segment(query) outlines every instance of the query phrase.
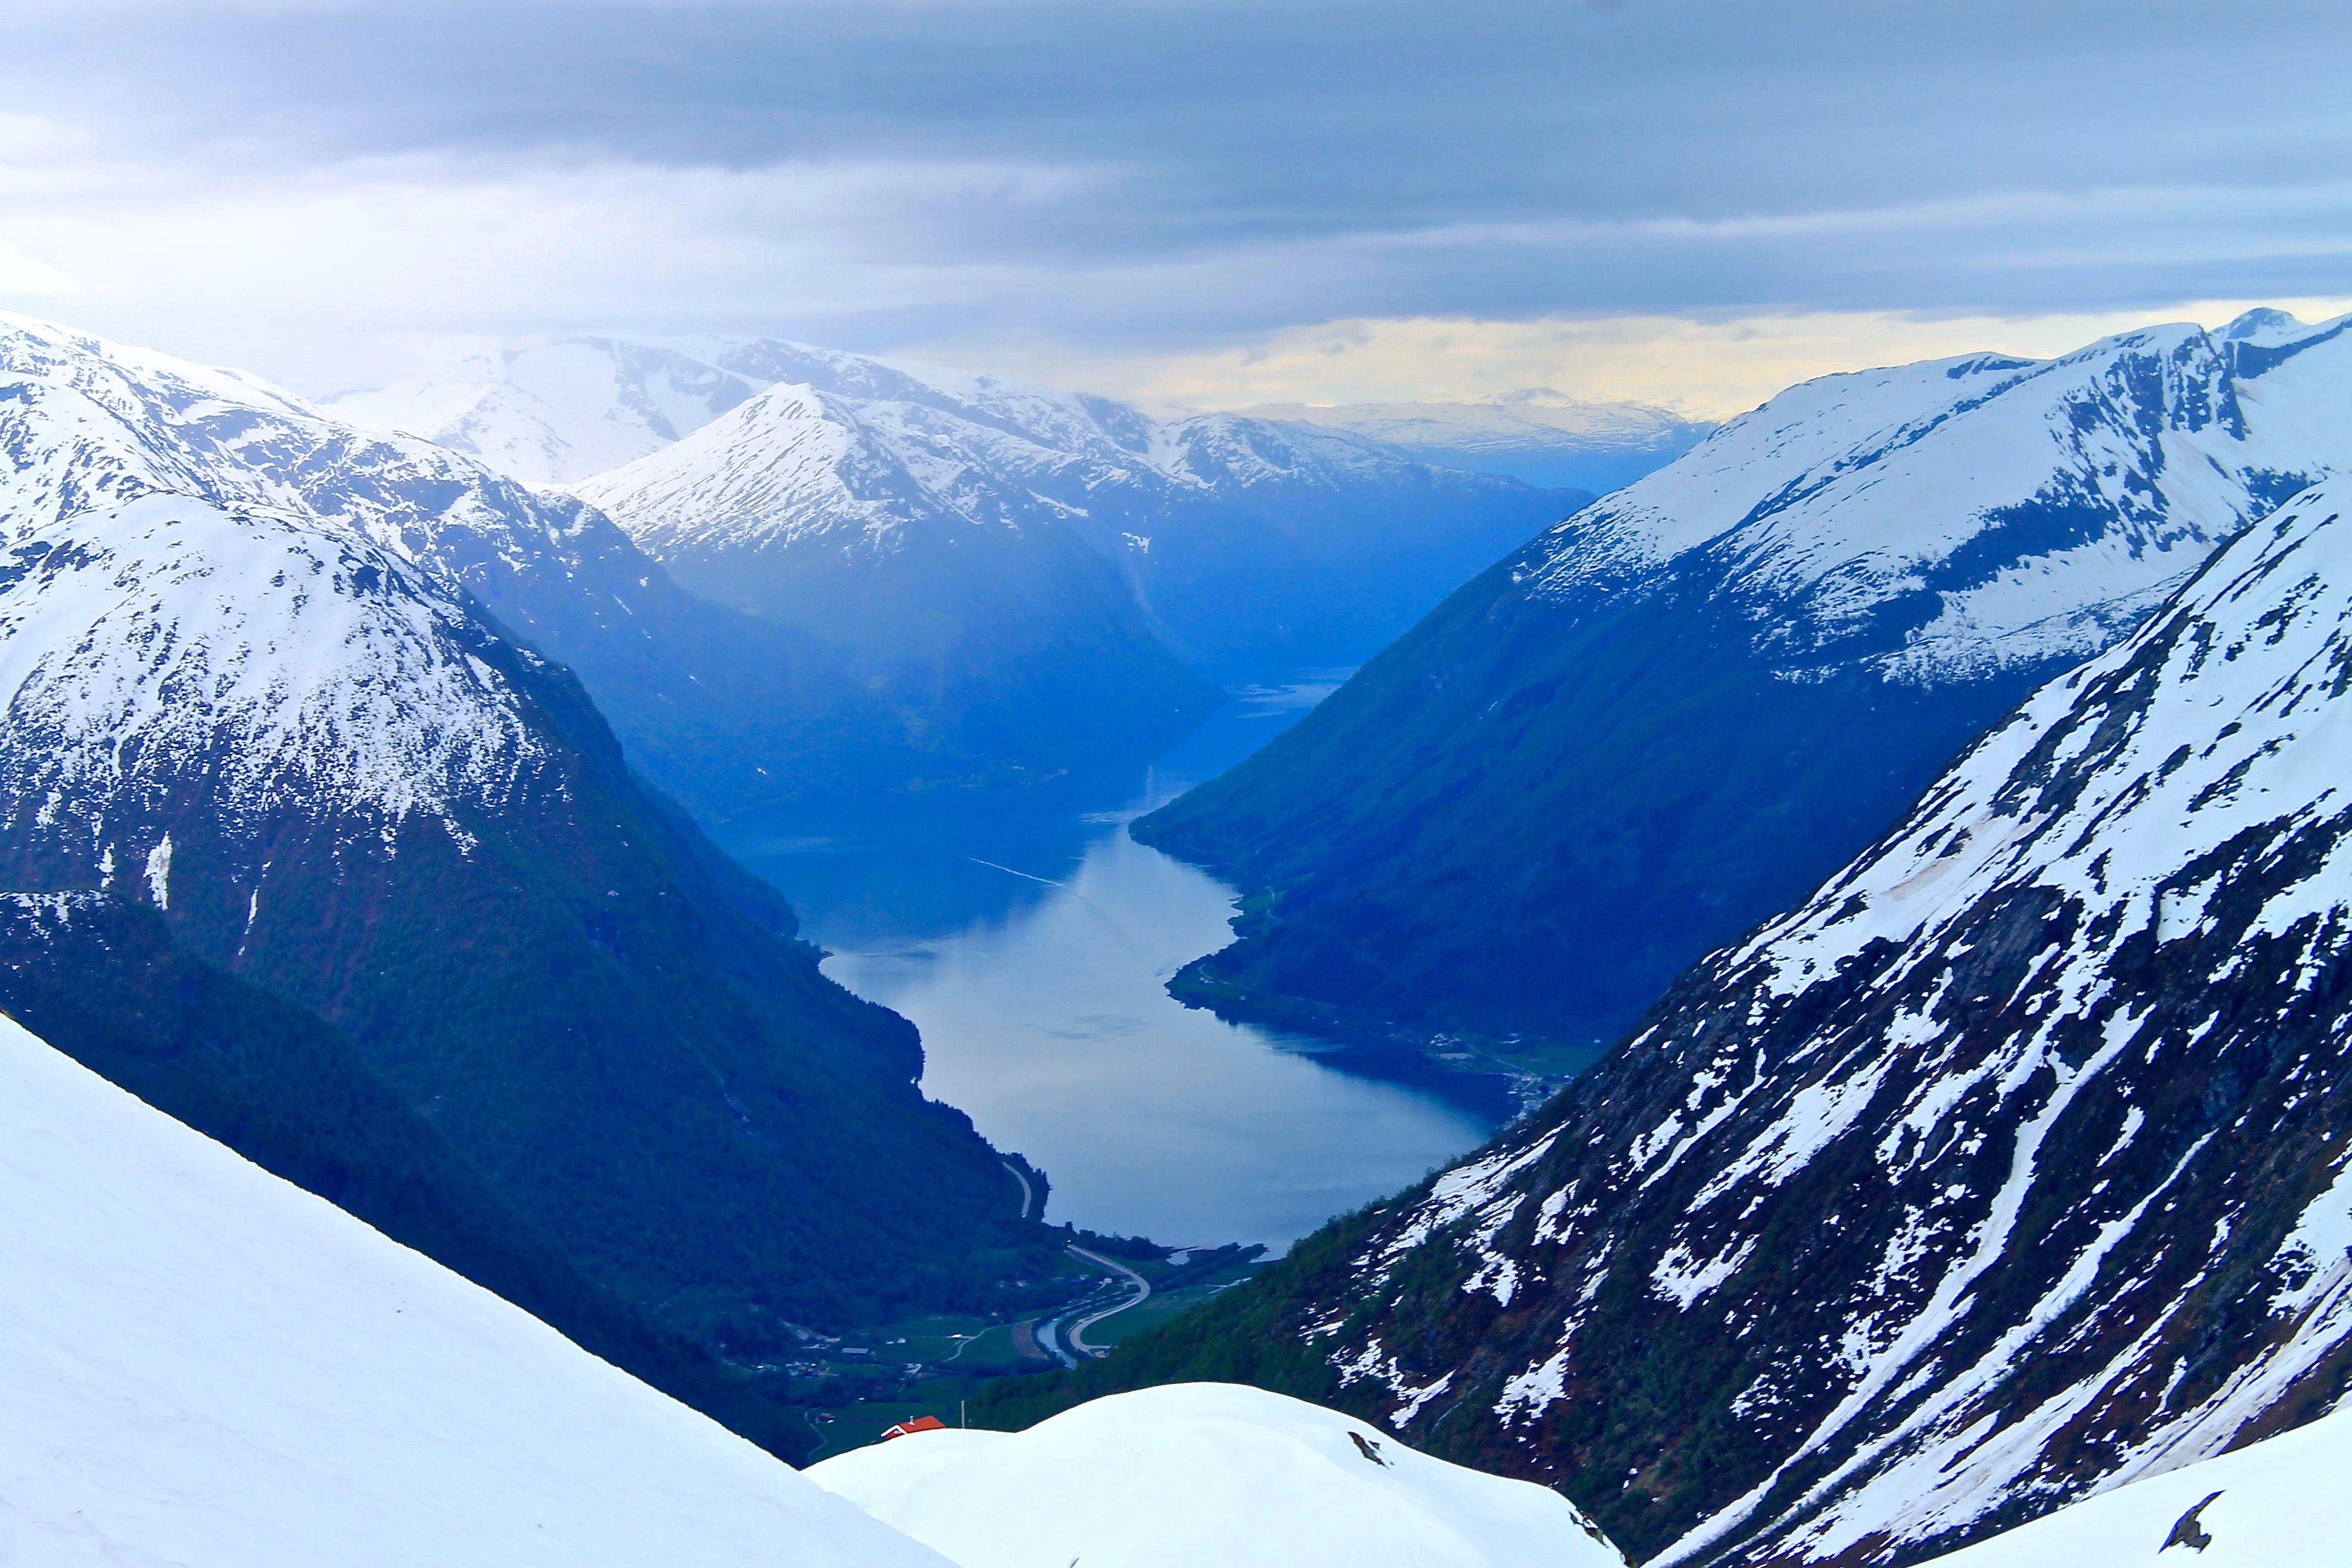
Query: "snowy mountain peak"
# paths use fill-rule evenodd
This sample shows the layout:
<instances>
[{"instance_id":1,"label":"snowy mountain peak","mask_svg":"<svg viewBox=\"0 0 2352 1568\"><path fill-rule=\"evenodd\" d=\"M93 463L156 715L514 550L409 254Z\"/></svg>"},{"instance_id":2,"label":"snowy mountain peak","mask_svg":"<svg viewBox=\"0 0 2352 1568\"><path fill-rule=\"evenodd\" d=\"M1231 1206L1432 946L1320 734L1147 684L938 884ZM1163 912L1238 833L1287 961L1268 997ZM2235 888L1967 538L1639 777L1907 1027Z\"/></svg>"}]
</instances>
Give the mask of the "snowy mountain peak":
<instances>
[{"instance_id":1,"label":"snowy mountain peak","mask_svg":"<svg viewBox=\"0 0 2352 1568\"><path fill-rule=\"evenodd\" d=\"M419 814L446 821L456 801L494 805L513 795L547 761L509 680L482 658L490 636L406 562L360 538L295 519L227 511L207 501L153 492L113 507L78 513L16 534L0 572L0 694L5 694L6 793L19 802L68 802L92 827L125 810L145 810L200 757L218 763L211 788L229 814L255 820L296 805L397 823Z\"/></svg>"},{"instance_id":2,"label":"snowy mountain peak","mask_svg":"<svg viewBox=\"0 0 2352 1568\"><path fill-rule=\"evenodd\" d=\"M2258 347L2275 347L2306 340L2340 327L2347 318L2336 318L2314 325L2304 323L2289 312L2271 308L2258 308L2246 311L2225 325L2217 335L2227 342L2242 342Z\"/></svg>"},{"instance_id":3,"label":"snowy mountain peak","mask_svg":"<svg viewBox=\"0 0 2352 1568\"><path fill-rule=\"evenodd\" d=\"M770 338L708 336L676 340L583 337L468 359L440 373L327 399L328 411L363 427L414 434L473 457L526 483L572 484L661 451L772 388L794 387L838 400L835 406L897 405L996 426L1080 450L1105 441L1138 452L1149 442L1148 426L1133 411L1104 399L1007 378L868 356Z\"/></svg>"},{"instance_id":4,"label":"snowy mountain peak","mask_svg":"<svg viewBox=\"0 0 2352 1568\"><path fill-rule=\"evenodd\" d=\"M1978 355L1824 377L1797 385L1721 428L1685 458L1571 518L1519 572L1533 592L1555 593L1675 567L1716 574L1725 595L1776 606L1758 627L1759 647L1794 672L1858 658L1899 679L1932 682L2095 651L2147 611L2221 540L2317 477L2352 463L2352 421L2328 412L2352 406L2352 358L2326 329L2301 330L2294 341L2315 351L2246 361L2241 350L2276 333L2269 321L2231 342L2186 323L2116 335L2050 361Z\"/></svg>"},{"instance_id":5,"label":"snowy mountain peak","mask_svg":"<svg viewBox=\"0 0 2352 1568\"><path fill-rule=\"evenodd\" d=\"M324 401L329 413L362 427L415 435L478 459L505 474L530 483L561 483L630 461L660 448L765 389L770 381L725 370L701 357L655 342L590 337L470 358L436 375L407 378L381 388L341 394Z\"/></svg>"},{"instance_id":6,"label":"snowy mountain peak","mask_svg":"<svg viewBox=\"0 0 2352 1568\"><path fill-rule=\"evenodd\" d=\"M1715 426L1661 406L1627 400L1579 398L1547 388L1527 388L1455 402L1391 402L1324 405L1296 404L1259 405L1236 411L1244 416L1301 423L1349 433L1422 461L1517 478L1533 484L1611 491L1668 463L1696 445Z\"/></svg>"}]
</instances>

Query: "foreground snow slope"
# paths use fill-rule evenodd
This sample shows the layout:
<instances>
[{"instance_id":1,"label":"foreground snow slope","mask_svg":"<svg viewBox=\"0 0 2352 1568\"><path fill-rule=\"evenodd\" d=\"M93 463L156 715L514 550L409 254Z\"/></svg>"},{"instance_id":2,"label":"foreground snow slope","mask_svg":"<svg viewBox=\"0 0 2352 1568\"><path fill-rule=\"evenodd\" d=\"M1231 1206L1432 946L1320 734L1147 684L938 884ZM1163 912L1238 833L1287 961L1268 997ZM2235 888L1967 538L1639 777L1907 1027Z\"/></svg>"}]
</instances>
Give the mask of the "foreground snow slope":
<instances>
[{"instance_id":1,"label":"foreground snow slope","mask_svg":"<svg viewBox=\"0 0 2352 1568\"><path fill-rule=\"evenodd\" d=\"M1936 1568L2329 1568L2345 1561L2352 1531L2352 1418L2341 1413L2246 1448L2096 1496L1970 1548L1934 1560ZM2179 1545L2167 1546L2191 1510Z\"/></svg>"},{"instance_id":2,"label":"foreground snow slope","mask_svg":"<svg viewBox=\"0 0 2352 1568\"><path fill-rule=\"evenodd\" d=\"M951 1430L905 1436L822 1462L806 1475L968 1568L1020 1568L1076 1562L1096 1568L1618 1568L1622 1560L1556 1491L1450 1465L1407 1447L1361 1422L1281 1395L1231 1384L1171 1385L1096 1400L1017 1435Z\"/></svg>"},{"instance_id":3,"label":"foreground snow slope","mask_svg":"<svg viewBox=\"0 0 2352 1568\"><path fill-rule=\"evenodd\" d=\"M154 1111L0 1017L0 1560L31 1565L169 1564L175 1568L551 1568L938 1563L938 1559L718 1426L585 1353L535 1320Z\"/></svg>"}]
</instances>

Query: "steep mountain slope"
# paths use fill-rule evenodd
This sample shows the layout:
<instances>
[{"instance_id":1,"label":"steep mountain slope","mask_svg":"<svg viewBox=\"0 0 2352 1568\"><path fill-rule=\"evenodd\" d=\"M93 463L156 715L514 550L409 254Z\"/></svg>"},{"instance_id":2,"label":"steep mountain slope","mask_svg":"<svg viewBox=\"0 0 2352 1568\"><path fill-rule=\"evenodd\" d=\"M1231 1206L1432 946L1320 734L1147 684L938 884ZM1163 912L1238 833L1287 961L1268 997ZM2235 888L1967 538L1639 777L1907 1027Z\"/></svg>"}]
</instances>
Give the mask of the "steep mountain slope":
<instances>
[{"instance_id":1,"label":"steep mountain slope","mask_svg":"<svg viewBox=\"0 0 2352 1568\"><path fill-rule=\"evenodd\" d=\"M2050 362L1982 356L1826 378L1797 387L1727 426L1675 464L1582 511L1458 593L1307 719L1239 767L1136 825L1137 837L1252 888L1238 944L1188 970L1178 994L1223 1007L1332 1030L1513 1036L1563 1060L1614 1039L1682 966L1799 897L1885 828L1952 754L2044 679L2127 631L2222 538L2352 453L2352 345L2340 323L2311 330L2256 315L2219 337L2188 326L2126 334Z\"/></svg>"},{"instance_id":2,"label":"steep mountain slope","mask_svg":"<svg viewBox=\"0 0 2352 1568\"><path fill-rule=\"evenodd\" d=\"M643 1312L590 1284L550 1235L520 1218L448 1145L425 1117L392 1090L333 1027L315 1014L209 963L173 942L163 914L151 904L116 893L0 894L0 1008L54 1047L172 1117L538 1317L580 1345L777 1453L796 1457L808 1447L804 1415L681 1335L657 1329Z\"/></svg>"},{"instance_id":3,"label":"steep mountain slope","mask_svg":"<svg viewBox=\"0 0 2352 1568\"><path fill-rule=\"evenodd\" d=\"M178 945L316 1012L524 1218L555 1237L590 1277L688 1331L756 1344L785 1318L837 1321L906 1301L969 1300L1024 1266L1014 1185L965 1118L915 1090L921 1054L911 1026L822 978L812 952L760 925L719 879L720 857L637 787L584 694L563 669L507 641L404 559L349 530L155 494L18 532L0 577L0 886L34 892L108 891L155 906Z\"/></svg>"},{"instance_id":4,"label":"steep mountain slope","mask_svg":"<svg viewBox=\"0 0 2352 1568\"><path fill-rule=\"evenodd\" d=\"M360 1568L499 1568L655 1562L722 1568L787 1561L826 1568L943 1562L702 1418L569 1343L543 1324L134 1100L0 1017L0 1324L1 1549L24 1564L169 1563L201 1568L331 1563Z\"/></svg>"},{"instance_id":5,"label":"steep mountain slope","mask_svg":"<svg viewBox=\"0 0 2352 1568\"><path fill-rule=\"evenodd\" d=\"M2019 1529L1936 1560L1940 1568L2152 1568L2193 1562L2200 1568L2326 1568L2338 1558L2352 1521L2352 1500L2342 1481L2352 1469L2352 1421L2342 1412L2240 1450L2084 1500Z\"/></svg>"},{"instance_id":6,"label":"steep mountain slope","mask_svg":"<svg viewBox=\"0 0 2352 1568\"><path fill-rule=\"evenodd\" d=\"M1578 399L1546 388L1530 388L1465 403L1418 402L1315 405L1297 404L1255 405L1235 411L1248 417L1314 424L1372 439L1429 464L1517 478L1531 485L1608 493L1643 477L1690 450L1714 427L1713 422L1690 419L1667 408L1629 401Z\"/></svg>"},{"instance_id":7,"label":"steep mountain slope","mask_svg":"<svg viewBox=\"0 0 2352 1568\"><path fill-rule=\"evenodd\" d=\"M812 639L686 595L610 521L571 497L539 494L423 439L369 435L323 416L288 395L241 374L195 365L19 317L0 315L0 447L14 470L0 479L0 539L37 528L87 507L158 490L303 514L357 530L477 598L504 624L579 673L649 775L705 810L893 787L908 780L985 773L1000 761L955 756L908 734L907 717L886 707Z\"/></svg>"},{"instance_id":8,"label":"steep mountain slope","mask_svg":"<svg viewBox=\"0 0 2352 1568\"><path fill-rule=\"evenodd\" d=\"M1314 1238L1276 1270L1077 1387L1174 1376L1248 1376L1362 1410L1433 1452L1559 1484L1637 1556L1667 1563L1908 1563L2045 1512L2074 1495L2175 1468L2322 1415L2352 1378L2352 505L2340 484L2308 490L2222 551L2135 637L2044 689L1933 783L1898 827L1799 907L1690 971L1608 1060L1472 1160Z\"/></svg>"},{"instance_id":9,"label":"steep mountain slope","mask_svg":"<svg viewBox=\"0 0 2352 1568\"><path fill-rule=\"evenodd\" d=\"M909 1435L813 1465L807 1476L967 1568L1024 1568L1038 1563L1077 1562L1110 1568L1301 1568L1307 1564L1410 1563L1412 1568L1620 1568L1623 1559L1556 1492L1433 1460L1345 1416L1263 1391L1227 1384L1195 1384L1117 1395L1067 1413L1019 1436L954 1429Z\"/></svg>"}]
</instances>

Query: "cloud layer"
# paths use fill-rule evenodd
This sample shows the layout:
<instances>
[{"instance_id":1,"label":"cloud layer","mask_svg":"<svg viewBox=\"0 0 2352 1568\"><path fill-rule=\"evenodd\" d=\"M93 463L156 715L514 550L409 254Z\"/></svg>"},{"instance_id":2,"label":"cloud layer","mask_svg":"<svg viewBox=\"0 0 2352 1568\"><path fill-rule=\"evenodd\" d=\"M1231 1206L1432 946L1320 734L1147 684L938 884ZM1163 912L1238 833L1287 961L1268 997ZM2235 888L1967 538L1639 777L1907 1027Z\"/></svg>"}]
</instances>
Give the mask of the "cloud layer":
<instances>
[{"instance_id":1,"label":"cloud layer","mask_svg":"<svg viewBox=\"0 0 2352 1568\"><path fill-rule=\"evenodd\" d=\"M1212 363L1341 323L1402 344L1413 321L1573 324L1616 317L1693 322L2149 315L2187 302L2352 295L2352 120L2320 60L2344 58L2352 21L2341 7L1990 1L1967 6L1626 0L1626 4L990 0L885 4L344 4L39 5L15 21L0 86L0 302L214 358L241 358L319 390L486 340L582 330L763 330L871 349L925 343L1067 363Z\"/></svg>"}]
</instances>

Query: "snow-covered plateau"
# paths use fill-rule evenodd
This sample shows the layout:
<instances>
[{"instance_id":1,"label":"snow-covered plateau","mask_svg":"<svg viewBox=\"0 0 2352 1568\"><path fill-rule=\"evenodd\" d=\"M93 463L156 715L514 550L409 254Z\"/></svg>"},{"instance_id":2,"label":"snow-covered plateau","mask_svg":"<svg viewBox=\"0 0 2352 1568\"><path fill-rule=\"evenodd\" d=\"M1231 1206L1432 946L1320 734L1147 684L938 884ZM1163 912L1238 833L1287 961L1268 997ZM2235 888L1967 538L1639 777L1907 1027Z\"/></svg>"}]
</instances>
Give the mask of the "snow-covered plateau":
<instances>
[{"instance_id":1,"label":"snow-covered plateau","mask_svg":"<svg viewBox=\"0 0 2352 1568\"><path fill-rule=\"evenodd\" d=\"M1294 1568L1325 1563L1360 1568L1620 1568L1624 1560L1559 1492L1430 1458L1374 1427L1316 1405L1236 1384L1194 1382L1096 1399L1016 1435L953 1429L908 1435L815 1464L807 1476L967 1568L1021 1568L1073 1562L1098 1568Z\"/></svg>"},{"instance_id":2,"label":"snow-covered plateau","mask_svg":"<svg viewBox=\"0 0 2352 1568\"><path fill-rule=\"evenodd\" d=\"M316 1568L733 1567L785 1563L824 1568L940 1564L941 1559L712 1423L576 1348L549 1327L139 1102L0 1016L0 1560L26 1568Z\"/></svg>"}]
</instances>

